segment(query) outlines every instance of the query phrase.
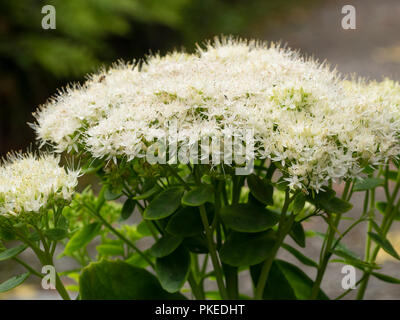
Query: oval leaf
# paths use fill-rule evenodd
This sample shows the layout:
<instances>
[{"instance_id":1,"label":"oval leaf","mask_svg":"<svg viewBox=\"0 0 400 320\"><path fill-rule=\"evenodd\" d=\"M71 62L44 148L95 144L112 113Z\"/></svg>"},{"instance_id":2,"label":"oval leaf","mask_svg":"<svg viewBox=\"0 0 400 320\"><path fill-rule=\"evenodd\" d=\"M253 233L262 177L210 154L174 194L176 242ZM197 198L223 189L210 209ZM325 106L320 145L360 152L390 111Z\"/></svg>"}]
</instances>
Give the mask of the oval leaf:
<instances>
[{"instance_id":1,"label":"oval leaf","mask_svg":"<svg viewBox=\"0 0 400 320\"><path fill-rule=\"evenodd\" d=\"M167 217L173 213L177 210L181 203L181 198L184 190L180 187L173 187L162 192L153 199L145 210L144 213L144 218L150 220L154 220L161 219Z\"/></svg>"},{"instance_id":2,"label":"oval leaf","mask_svg":"<svg viewBox=\"0 0 400 320\"><path fill-rule=\"evenodd\" d=\"M372 189L374 189L379 186L382 186L384 183L384 179L378 178L365 178L367 179L360 180L360 179L355 182L353 189L353 191L357 192L358 191L364 191Z\"/></svg>"},{"instance_id":3,"label":"oval leaf","mask_svg":"<svg viewBox=\"0 0 400 320\"><path fill-rule=\"evenodd\" d=\"M68 232L66 229L60 228L54 228L52 229L46 230L44 233L46 237L50 239L50 240L57 241L61 240L67 237L68 236Z\"/></svg>"},{"instance_id":4,"label":"oval leaf","mask_svg":"<svg viewBox=\"0 0 400 320\"><path fill-rule=\"evenodd\" d=\"M253 195L257 200L266 205L273 205L273 187L267 180L259 178L259 177L253 174L247 177L247 182L250 190Z\"/></svg>"},{"instance_id":5,"label":"oval leaf","mask_svg":"<svg viewBox=\"0 0 400 320\"><path fill-rule=\"evenodd\" d=\"M352 209L353 205L352 204L337 197L333 197L327 201L321 202L319 203L323 209L329 212L338 213L340 214L345 213Z\"/></svg>"},{"instance_id":6,"label":"oval leaf","mask_svg":"<svg viewBox=\"0 0 400 320\"><path fill-rule=\"evenodd\" d=\"M182 246L169 255L161 258L156 258L156 265L155 270L162 287L168 292L173 293L179 291L185 282L190 268L190 257L189 252Z\"/></svg>"},{"instance_id":7,"label":"oval leaf","mask_svg":"<svg viewBox=\"0 0 400 320\"><path fill-rule=\"evenodd\" d=\"M273 226L278 222L279 218L278 214L259 206L244 204L238 204L223 207L220 213L222 219L227 227L239 232L259 232L264 231Z\"/></svg>"},{"instance_id":8,"label":"oval leaf","mask_svg":"<svg viewBox=\"0 0 400 320\"><path fill-rule=\"evenodd\" d=\"M282 260L275 260L272 264L268 280L263 295L263 299L272 300L305 300L310 298L313 285L313 281L301 270L296 266ZM254 283L257 283L262 265L258 265L251 268L251 275ZM321 289L318 294L317 299L322 300L327 300L329 299Z\"/></svg>"},{"instance_id":9,"label":"oval leaf","mask_svg":"<svg viewBox=\"0 0 400 320\"><path fill-rule=\"evenodd\" d=\"M212 201L214 195L214 191L212 187L213 186L203 184L203 185L196 187L185 194L182 199L182 204L189 206L200 206L207 202Z\"/></svg>"},{"instance_id":10,"label":"oval leaf","mask_svg":"<svg viewBox=\"0 0 400 320\"><path fill-rule=\"evenodd\" d=\"M129 198L125 201L125 202L122 209L121 214L121 216L122 220L126 220L131 216L134 211L136 204L137 203L133 200Z\"/></svg>"},{"instance_id":11,"label":"oval leaf","mask_svg":"<svg viewBox=\"0 0 400 320\"><path fill-rule=\"evenodd\" d=\"M183 239L181 237L177 237L172 235L165 235L161 238L150 248L149 253L153 256L159 258L164 257L170 254L177 249L180 244L181 244Z\"/></svg>"},{"instance_id":12,"label":"oval leaf","mask_svg":"<svg viewBox=\"0 0 400 320\"><path fill-rule=\"evenodd\" d=\"M154 299L158 300L171 299L185 299L181 294L171 294L162 289L156 277L144 269L138 268L121 261L111 261L103 260L99 262L93 263L84 268L79 279L80 289L80 298L83 300L149 300Z\"/></svg>"},{"instance_id":13,"label":"oval leaf","mask_svg":"<svg viewBox=\"0 0 400 320\"><path fill-rule=\"evenodd\" d=\"M306 245L305 234L302 224L299 222L294 222L291 230L289 234L290 236L300 247L305 248Z\"/></svg>"},{"instance_id":14,"label":"oval leaf","mask_svg":"<svg viewBox=\"0 0 400 320\"><path fill-rule=\"evenodd\" d=\"M198 234L200 234L203 230L202 220L201 219L198 208L189 207L185 207L178 210L170 219L167 224L166 231L171 234L184 237L191 236Z\"/></svg>"},{"instance_id":15,"label":"oval leaf","mask_svg":"<svg viewBox=\"0 0 400 320\"><path fill-rule=\"evenodd\" d=\"M141 194L142 195L136 196L132 199L137 200L142 200L147 199L151 197L162 190L161 189L157 184L155 186Z\"/></svg>"},{"instance_id":16,"label":"oval leaf","mask_svg":"<svg viewBox=\"0 0 400 320\"><path fill-rule=\"evenodd\" d=\"M254 265L263 261L270 255L276 240L275 234L271 229L270 231L259 233L246 233L232 232L225 243L223 245L220 251L220 257L223 262L232 266L238 266L236 267Z\"/></svg>"}]
</instances>

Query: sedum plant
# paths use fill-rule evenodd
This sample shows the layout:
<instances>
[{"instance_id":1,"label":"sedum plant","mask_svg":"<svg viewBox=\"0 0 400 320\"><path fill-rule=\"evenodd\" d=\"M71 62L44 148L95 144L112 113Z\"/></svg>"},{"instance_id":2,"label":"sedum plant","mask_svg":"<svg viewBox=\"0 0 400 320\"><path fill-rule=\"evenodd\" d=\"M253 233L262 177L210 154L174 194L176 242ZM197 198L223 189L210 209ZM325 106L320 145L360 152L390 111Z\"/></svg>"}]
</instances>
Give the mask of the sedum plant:
<instances>
[{"instance_id":1,"label":"sedum plant","mask_svg":"<svg viewBox=\"0 0 400 320\"><path fill-rule=\"evenodd\" d=\"M57 244L63 251L58 257L71 257L80 268L58 272L57 289L63 298L70 298L58 276L67 276L77 283L66 289L78 291L80 299L329 299L320 288L329 262L339 262L360 269L363 275L357 284L359 299L363 298L371 276L390 283L400 283L399 279L381 273L375 260L380 249L400 260L386 236L398 215L400 203L396 198L400 188L400 174L398 168L400 120L400 85L389 80L378 83L355 79L347 80L329 67L278 45L224 38L205 45L192 54L176 52L128 64L120 63L89 77L85 84L68 86L36 112L34 127L40 147L78 159L82 169L66 171L58 166L58 156L14 156L3 164L0 170L1 260L13 259L25 266L28 272L0 285L1 292L20 284L29 274L43 276L17 256L29 246L43 264L51 264ZM361 258L341 242L359 224L366 224L365 255ZM101 191L95 196L90 187L79 193L72 194L79 174L95 175L100 179ZM307 235L319 235L323 241L318 262L306 256ZM316 276L312 279L298 266L276 258L282 248L299 260L299 264L314 268ZM365 194L363 211L353 218L345 217L352 207L352 197L357 191ZM250 296L240 291L239 273L249 272L254 290ZM325 234L303 229L303 223L311 218L327 228ZM375 195L378 188L383 188L387 200L378 202ZM8 248L8 241L16 238L24 244ZM353 220L343 228L344 219Z\"/></svg>"}]
</instances>

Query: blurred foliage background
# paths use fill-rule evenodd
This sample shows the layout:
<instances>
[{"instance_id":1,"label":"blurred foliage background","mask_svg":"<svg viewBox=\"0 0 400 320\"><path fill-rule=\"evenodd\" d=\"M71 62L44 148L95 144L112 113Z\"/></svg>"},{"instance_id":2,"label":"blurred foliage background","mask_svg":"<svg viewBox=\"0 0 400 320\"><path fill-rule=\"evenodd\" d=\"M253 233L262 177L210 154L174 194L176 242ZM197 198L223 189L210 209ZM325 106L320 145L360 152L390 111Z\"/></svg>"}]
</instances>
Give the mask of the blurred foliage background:
<instances>
[{"instance_id":1,"label":"blurred foliage background","mask_svg":"<svg viewBox=\"0 0 400 320\"><path fill-rule=\"evenodd\" d=\"M8 150L25 148L34 139L33 132L25 123L33 121L32 113L38 105L42 104L61 87L70 82L83 81L85 73L97 71L101 66L106 66L118 59L130 60L141 57L150 52L163 52L184 46L188 50L192 50L196 43L220 34L228 34L248 36L260 20L264 20L281 15L295 6L313 2L313 0L271 0L267 1L259 0L46 0L2 0L0 7L0 155L4 155ZM45 15L41 13L42 6L52 4L56 10L56 30L43 30L40 23Z\"/></svg>"}]
</instances>

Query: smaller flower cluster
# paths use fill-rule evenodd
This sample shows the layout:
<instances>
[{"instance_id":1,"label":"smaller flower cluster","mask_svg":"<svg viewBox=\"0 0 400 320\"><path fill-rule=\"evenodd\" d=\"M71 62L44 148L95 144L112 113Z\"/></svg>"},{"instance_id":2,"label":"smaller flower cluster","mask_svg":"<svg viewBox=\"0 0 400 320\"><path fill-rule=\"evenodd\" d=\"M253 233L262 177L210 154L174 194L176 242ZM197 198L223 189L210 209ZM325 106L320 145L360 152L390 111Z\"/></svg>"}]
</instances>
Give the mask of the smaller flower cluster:
<instances>
[{"instance_id":1,"label":"smaller flower cluster","mask_svg":"<svg viewBox=\"0 0 400 320\"><path fill-rule=\"evenodd\" d=\"M37 212L49 205L52 200L70 200L78 181L79 171L75 170L66 170L58 164L61 158L46 154L36 155L28 153L26 154L10 154L3 162L0 166L0 215L17 215L30 212Z\"/></svg>"}]
</instances>

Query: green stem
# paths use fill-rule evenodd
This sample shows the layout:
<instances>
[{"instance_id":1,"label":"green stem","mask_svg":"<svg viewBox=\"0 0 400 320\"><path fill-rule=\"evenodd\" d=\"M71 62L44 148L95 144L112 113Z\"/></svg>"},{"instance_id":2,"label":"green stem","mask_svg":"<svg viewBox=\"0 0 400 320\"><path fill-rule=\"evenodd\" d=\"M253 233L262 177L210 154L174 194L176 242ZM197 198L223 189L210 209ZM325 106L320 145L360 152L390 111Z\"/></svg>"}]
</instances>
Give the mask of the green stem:
<instances>
[{"instance_id":1,"label":"green stem","mask_svg":"<svg viewBox=\"0 0 400 320\"><path fill-rule=\"evenodd\" d=\"M94 211L91 207L81 203L81 205L82 205L89 209L92 214L100 220L112 233L123 241L130 247L134 250L154 269L155 267L154 263L132 242L119 232L107 221L100 215L100 213Z\"/></svg>"},{"instance_id":2,"label":"green stem","mask_svg":"<svg viewBox=\"0 0 400 320\"><path fill-rule=\"evenodd\" d=\"M43 278L44 276L40 273L35 270L23 261L16 257L14 257L13 260L14 260L21 265L27 269L30 273L39 277L39 278Z\"/></svg>"},{"instance_id":3,"label":"green stem","mask_svg":"<svg viewBox=\"0 0 400 320\"><path fill-rule=\"evenodd\" d=\"M331 252L334 241L335 234L339 224L341 218L341 214L337 214L332 226L329 222L328 227L327 236L324 242L321 250L320 261L317 273L316 279L313 285L310 298L311 300L315 300L318 296L323 278L330 258L333 252ZM342 200L347 200L352 188L350 188L352 182L347 181L344 188L342 195Z\"/></svg>"},{"instance_id":4,"label":"green stem","mask_svg":"<svg viewBox=\"0 0 400 320\"><path fill-rule=\"evenodd\" d=\"M192 290L192 292L194 296L197 300L204 300L205 298L204 293L200 286L197 282L194 276L192 271L191 270L188 277L188 281Z\"/></svg>"},{"instance_id":5,"label":"green stem","mask_svg":"<svg viewBox=\"0 0 400 320\"><path fill-rule=\"evenodd\" d=\"M227 294L228 292L229 299L233 300L237 300L239 297L238 276L238 268L236 267L230 266L226 264L223 264L223 268L226 278Z\"/></svg>"},{"instance_id":6,"label":"green stem","mask_svg":"<svg viewBox=\"0 0 400 320\"><path fill-rule=\"evenodd\" d=\"M212 233L209 224L205 207L203 204L199 208L201 218L205 232L207 240L208 246L217 281L217 283L222 299L226 300L228 298L227 293L224 282L222 270L220 265L215 246Z\"/></svg>"},{"instance_id":7,"label":"green stem","mask_svg":"<svg viewBox=\"0 0 400 320\"><path fill-rule=\"evenodd\" d=\"M270 255L263 264L261 272L255 291L255 299L260 300L262 299L264 291L269 274L272 264L275 259L276 255L284 240L286 236L290 231L295 218L293 214L286 223L286 214L290 203L292 199L290 199L289 195L289 190L286 190L285 197L285 201L282 210L279 224L278 235L277 241L275 243Z\"/></svg>"},{"instance_id":8,"label":"green stem","mask_svg":"<svg viewBox=\"0 0 400 320\"><path fill-rule=\"evenodd\" d=\"M387 193L388 201L381 226L382 236L385 237L391 226L393 222L394 218L396 214L396 210L393 210L393 205L400 189L400 169L397 175L395 188L391 196ZM360 288L357 294L357 300L362 300L364 297L371 273L372 269L368 269L364 271L363 278ZM374 263L380 249L380 245L376 245L374 250L372 254L367 262ZM387 176L388 169L386 171L386 175L385 180ZM389 166L389 164L386 165Z\"/></svg>"},{"instance_id":9,"label":"green stem","mask_svg":"<svg viewBox=\"0 0 400 320\"><path fill-rule=\"evenodd\" d=\"M60 295L63 299L64 300L71 300L71 299L66 289L59 276L56 271L56 289Z\"/></svg>"}]
</instances>

